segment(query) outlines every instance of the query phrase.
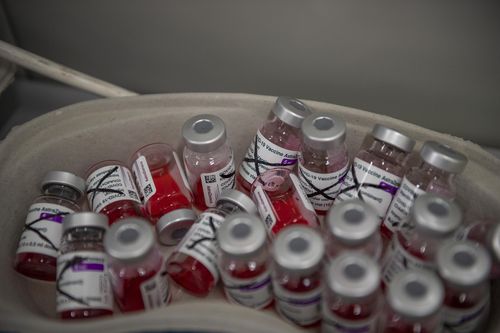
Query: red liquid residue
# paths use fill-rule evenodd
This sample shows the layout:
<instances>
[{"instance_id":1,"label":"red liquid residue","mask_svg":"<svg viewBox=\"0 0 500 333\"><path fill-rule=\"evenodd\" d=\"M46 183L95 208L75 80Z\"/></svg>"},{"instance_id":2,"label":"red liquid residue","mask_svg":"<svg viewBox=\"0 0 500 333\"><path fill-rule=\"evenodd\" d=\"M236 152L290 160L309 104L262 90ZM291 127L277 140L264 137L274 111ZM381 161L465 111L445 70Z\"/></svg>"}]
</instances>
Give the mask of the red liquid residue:
<instances>
[{"instance_id":1,"label":"red liquid residue","mask_svg":"<svg viewBox=\"0 0 500 333\"><path fill-rule=\"evenodd\" d=\"M467 293L462 293L462 294L450 291L447 287L446 289L447 289L445 294L444 305L445 305L451 308L462 309L466 309L471 308L477 305L477 302L472 299L468 297Z\"/></svg>"},{"instance_id":2,"label":"red liquid residue","mask_svg":"<svg viewBox=\"0 0 500 333\"><path fill-rule=\"evenodd\" d=\"M28 277L35 279L47 281L56 281L57 263L57 258L42 254L30 252L24 252L16 254L16 259L14 267L16 271Z\"/></svg>"},{"instance_id":3,"label":"red liquid residue","mask_svg":"<svg viewBox=\"0 0 500 333\"><path fill-rule=\"evenodd\" d=\"M203 297L207 295L215 285L215 278L207 268L200 262L192 257L182 253L177 252L172 254L167 263L167 270L171 278L179 285L191 293L197 296Z\"/></svg>"},{"instance_id":4,"label":"red liquid residue","mask_svg":"<svg viewBox=\"0 0 500 333\"><path fill-rule=\"evenodd\" d=\"M253 269L249 269L249 267L240 267L234 270L230 271L225 272L234 278L239 279L251 279L257 277L262 274L266 271L267 267L266 265L260 265ZM267 305L263 308L267 308L273 305L274 301L274 300Z\"/></svg>"},{"instance_id":5,"label":"red liquid residue","mask_svg":"<svg viewBox=\"0 0 500 333\"><path fill-rule=\"evenodd\" d=\"M383 238L384 243L389 243L393 235L393 233L383 222L380 226L380 231L381 235Z\"/></svg>"},{"instance_id":6,"label":"red liquid residue","mask_svg":"<svg viewBox=\"0 0 500 333\"><path fill-rule=\"evenodd\" d=\"M364 320L368 318L372 315L375 310L372 304L343 304L337 307L332 307L330 310L337 316L344 319L352 321L360 320Z\"/></svg>"},{"instance_id":7,"label":"red liquid residue","mask_svg":"<svg viewBox=\"0 0 500 333\"><path fill-rule=\"evenodd\" d=\"M432 261L432 258L429 258L427 252L422 252L418 247L413 244L408 240L399 232L397 234L397 238L404 250L410 255L423 261L430 262Z\"/></svg>"},{"instance_id":8,"label":"red liquid residue","mask_svg":"<svg viewBox=\"0 0 500 333\"><path fill-rule=\"evenodd\" d=\"M194 199L193 203L196 208L201 211L205 211L208 207L205 202L203 187L202 183L200 179L198 179L195 186L193 195Z\"/></svg>"},{"instance_id":9,"label":"red liquid residue","mask_svg":"<svg viewBox=\"0 0 500 333\"><path fill-rule=\"evenodd\" d=\"M317 220L315 214L304 207L298 198L293 195L293 191L290 190L283 195L273 198L272 193L269 195L277 220L272 229L272 233L276 234L285 227L296 224L317 227Z\"/></svg>"},{"instance_id":10,"label":"red liquid residue","mask_svg":"<svg viewBox=\"0 0 500 333\"><path fill-rule=\"evenodd\" d=\"M122 312L126 312L142 310L145 308L140 287L143 282L153 277L159 271L155 270L149 270L139 275L132 277L119 277L121 289L119 290L114 289L114 296L117 303L119 307Z\"/></svg>"},{"instance_id":11,"label":"red liquid residue","mask_svg":"<svg viewBox=\"0 0 500 333\"><path fill-rule=\"evenodd\" d=\"M60 314L61 319L81 319L88 318L105 316L112 315L114 311L103 309L80 309L78 310L70 310L62 312Z\"/></svg>"},{"instance_id":12,"label":"red liquid residue","mask_svg":"<svg viewBox=\"0 0 500 333\"><path fill-rule=\"evenodd\" d=\"M109 225L110 225L119 220L129 217L142 217L142 215L139 204L137 202L130 200L121 200L108 204L99 212L107 216L109 221Z\"/></svg>"},{"instance_id":13,"label":"red liquid residue","mask_svg":"<svg viewBox=\"0 0 500 333\"><path fill-rule=\"evenodd\" d=\"M237 172L236 179L236 189L244 193L245 194L249 195L251 190L252 184L248 183L239 172Z\"/></svg>"}]
</instances>

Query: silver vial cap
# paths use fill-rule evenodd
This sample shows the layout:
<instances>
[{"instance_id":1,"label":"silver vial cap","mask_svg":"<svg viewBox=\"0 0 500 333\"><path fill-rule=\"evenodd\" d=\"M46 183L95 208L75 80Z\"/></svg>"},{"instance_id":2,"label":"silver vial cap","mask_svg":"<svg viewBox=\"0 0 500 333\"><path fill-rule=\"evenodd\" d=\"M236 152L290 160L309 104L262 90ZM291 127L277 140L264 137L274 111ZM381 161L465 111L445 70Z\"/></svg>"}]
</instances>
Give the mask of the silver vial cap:
<instances>
[{"instance_id":1,"label":"silver vial cap","mask_svg":"<svg viewBox=\"0 0 500 333\"><path fill-rule=\"evenodd\" d=\"M302 122L306 117L312 113L309 107L304 103L297 99L286 97L278 97L272 109L272 111L280 120L289 125L296 128L300 128Z\"/></svg>"},{"instance_id":2,"label":"silver vial cap","mask_svg":"<svg viewBox=\"0 0 500 333\"><path fill-rule=\"evenodd\" d=\"M258 211L256 206L252 199L245 194L237 190L233 189L230 189L223 192L218 199L216 205L218 205L224 202L228 202L233 204L237 206L244 211L250 214L257 214Z\"/></svg>"},{"instance_id":3,"label":"silver vial cap","mask_svg":"<svg viewBox=\"0 0 500 333\"><path fill-rule=\"evenodd\" d=\"M322 112L323 113L314 113L305 118L301 126L303 142L309 146L319 150L325 150L334 148L344 143L346 135L346 124L344 120L331 114Z\"/></svg>"},{"instance_id":4,"label":"silver vial cap","mask_svg":"<svg viewBox=\"0 0 500 333\"><path fill-rule=\"evenodd\" d=\"M438 271L442 278L447 282L460 287L474 287L484 282L489 277L491 266L491 260L486 250L479 244L469 241L447 241L438 249L437 257Z\"/></svg>"},{"instance_id":5,"label":"silver vial cap","mask_svg":"<svg viewBox=\"0 0 500 333\"><path fill-rule=\"evenodd\" d=\"M377 139L381 141L385 142L400 149L408 153L412 151L415 144L415 140L394 129L384 126L380 124L376 124L372 130L372 136Z\"/></svg>"},{"instance_id":6,"label":"silver vial cap","mask_svg":"<svg viewBox=\"0 0 500 333\"><path fill-rule=\"evenodd\" d=\"M466 156L454 150L448 146L432 141L426 141L423 145L420 151L420 155L423 160L427 163L435 167L450 173L461 173L464 169L468 161Z\"/></svg>"},{"instance_id":7,"label":"silver vial cap","mask_svg":"<svg viewBox=\"0 0 500 333\"><path fill-rule=\"evenodd\" d=\"M330 264L327 273L327 284L331 291L345 298L356 299L367 297L371 295L380 288L380 270L377 264L373 259L362 253L353 251L354 252L345 252L333 260Z\"/></svg>"},{"instance_id":8,"label":"silver vial cap","mask_svg":"<svg viewBox=\"0 0 500 333\"><path fill-rule=\"evenodd\" d=\"M155 236L151 225L145 220L141 218L125 218L113 224L109 229L105 236L104 243L105 250L112 259L125 263L131 263L140 261L144 259L150 254L156 243L155 240Z\"/></svg>"},{"instance_id":9,"label":"silver vial cap","mask_svg":"<svg viewBox=\"0 0 500 333\"><path fill-rule=\"evenodd\" d=\"M200 114L202 115L197 115L187 120L182 127L182 134L186 147L195 152L204 153L212 152L222 146L226 141L226 130L225 125L222 119L214 115L206 114Z\"/></svg>"},{"instance_id":10,"label":"silver vial cap","mask_svg":"<svg viewBox=\"0 0 500 333\"><path fill-rule=\"evenodd\" d=\"M85 180L69 172L61 171L49 171L45 176L42 181L41 186L42 190L45 190L49 185L54 184L59 184L71 187L78 192L80 197L85 193Z\"/></svg>"},{"instance_id":11,"label":"silver vial cap","mask_svg":"<svg viewBox=\"0 0 500 333\"><path fill-rule=\"evenodd\" d=\"M267 238L267 230L262 221L257 216L246 213L238 213L228 217L222 224L217 231L217 238L220 250L223 253L233 257L247 258L256 254L265 247Z\"/></svg>"},{"instance_id":12,"label":"silver vial cap","mask_svg":"<svg viewBox=\"0 0 500 333\"><path fill-rule=\"evenodd\" d=\"M497 224L493 230L492 235L491 233L490 240L488 246L490 251L493 258L496 262L500 262L500 224Z\"/></svg>"},{"instance_id":13,"label":"silver vial cap","mask_svg":"<svg viewBox=\"0 0 500 333\"><path fill-rule=\"evenodd\" d=\"M276 264L288 271L292 271L307 274L315 272L321 263L324 255L325 249L323 240L319 233L310 227L296 225L287 227L278 233L273 244L273 258Z\"/></svg>"},{"instance_id":14,"label":"silver vial cap","mask_svg":"<svg viewBox=\"0 0 500 333\"><path fill-rule=\"evenodd\" d=\"M416 269L399 272L391 282L388 287L387 300L393 311L405 317L415 320L425 318L438 312L442 304L444 297L444 289L441 282L435 273L429 271Z\"/></svg>"},{"instance_id":15,"label":"silver vial cap","mask_svg":"<svg viewBox=\"0 0 500 333\"><path fill-rule=\"evenodd\" d=\"M100 228L105 230L108 229L108 217L105 215L92 212L76 212L78 213L73 213L65 216L63 220L63 233L71 229L79 227L91 227Z\"/></svg>"},{"instance_id":16,"label":"silver vial cap","mask_svg":"<svg viewBox=\"0 0 500 333\"><path fill-rule=\"evenodd\" d=\"M177 209L162 216L158 221L156 225L156 229L160 243L167 245L176 245L184 236L192 225L196 221L197 217L196 213L190 209Z\"/></svg>"},{"instance_id":17,"label":"silver vial cap","mask_svg":"<svg viewBox=\"0 0 500 333\"><path fill-rule=\"evenodd\" d=\"M462 222L462 212L456 203L432 193L426 193L419 196L415 201L411 214L415 227L421 231L436 236L446 236L454 232L459 227Z\"/></svg>"},{"instance_id":18,"label":"silver vial cap","mask_svg":"<svg viewBox=\"0 0 500 333\"><path fill-rule=\"evenodd\" d=\"M378 232L380 222L377 214L373 207L359 199L354 199L345 201L331 208L328 212L326 218L326 222L331 233L339 242L349 245L356 245L364 242Z\"/></svg>"}]
</instances>

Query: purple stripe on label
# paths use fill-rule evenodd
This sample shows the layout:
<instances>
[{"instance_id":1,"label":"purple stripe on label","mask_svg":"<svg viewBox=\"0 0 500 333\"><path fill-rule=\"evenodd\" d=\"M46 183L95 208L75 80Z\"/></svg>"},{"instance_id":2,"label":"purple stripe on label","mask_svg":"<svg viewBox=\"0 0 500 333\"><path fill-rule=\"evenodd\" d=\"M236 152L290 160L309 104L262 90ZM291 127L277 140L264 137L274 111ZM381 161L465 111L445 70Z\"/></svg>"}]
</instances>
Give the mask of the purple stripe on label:
<instances>
[{"instance_id":1,"label":"purple stripe on label","mask_svg":"<svg viewBox=\"0 0 500 333\"><path fill-rule=\"evenodd\" d=\"M99 263L83 263L76 265L72 266L72 270L73 272L88 271L94 271L103 272L104 270L104 265Z\"/></svg>"},{"instance_id":2,"label":"purple stripe on label","mask_svg":"<svg viewBox=\"0 0 500 333\"><path fill-rule=\"evenodd\" d=\"M281 163L281 164L285 166L288 165L294 165L297 161L297 159L283 159Z\"/></svg>"},{"instance_id":3,"label":"purple stripe on label","mask_svg":"<svg viewBox=\"0 0 500 333\"><path fill-rule=\"evenodd\" d=\"M55 215L51 213L41 213L40 216L40 218L45 220L47 221L51 221L59 223L62 223L63 221L64 215Z\"/></svg>"},{"instance_id":4,"label":"purple stripe on label","mask_svg":"<svg viewBox=\"0 0 500 333\"><path fill-rule=\"evenodd\" d=\"M246 286L240 287L239 289L243 291L250 291L258 289L266 285L270 284L271 280L271 279L270 275L268 278L258 283L256 283Z\"/></svg>"},{"instance_id":5,"label":"purple stripe on label","mask_svg":"<svg viewBox=\"0 0 500 333\"><path fill-rule=\"evenodd\" d=\"M380 182L379 185L381 189L389 193L394 196L397 193L398 187L394 186L391 184L384 182Z\"/></svg>"},{"instance_id":6,"label":"purple stripe on label","mask_svg":"<svg viewBox=\"0 0 500 333\"><path fill-rule=\"evenodd\" d=\"M321 295L318 295L308 299L297 299L285 298L281 298L279 299L285 302L288 303L295 305L304 306L314 304L320 302L321 298Z\"/></svg>"}]
</instances>

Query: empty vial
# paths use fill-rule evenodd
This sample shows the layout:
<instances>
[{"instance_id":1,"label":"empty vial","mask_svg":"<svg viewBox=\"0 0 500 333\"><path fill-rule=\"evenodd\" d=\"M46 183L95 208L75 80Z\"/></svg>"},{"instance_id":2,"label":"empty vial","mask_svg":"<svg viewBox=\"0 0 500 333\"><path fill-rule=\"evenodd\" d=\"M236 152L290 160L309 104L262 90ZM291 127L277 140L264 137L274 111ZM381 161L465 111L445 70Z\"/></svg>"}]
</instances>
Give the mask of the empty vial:
<instances>
[{"instance_id":1,"label":"empty vial","mask_svg":"<svg viewBox=\"0 0 500 333\"><path fill-rule=\"evenodd\" d=\"M257 309L263 308L271 304L273 300L270 267L270 260L267 242L267 231L263 223L257 216L246 213L233 214L225 220L217 231L217 239L220 250L219 263L219 269L224 287L225 294L230 302Z\"/></svg>"},{"instance_id":2,"label":"empty vial","mask_svg":"<svg viewBox=\"0 0 500 333\"><path fill-rule=\"evenodd\" d=\"M327 113L315 113L305 118L301 125L302 135L302 139L301 154L299 155L298 172L300 182L302 187L317 213L324 216L333 203L339 191L343 180L348 170L349 160L345 143L346 129L346 125L343 119Z\"/></svg>"},{"instance_id":3,"label":"empty vial","mask_svg":"<svg viewBox=\"0 0 500 333\"><path fill-rule=\"evenodd\" d=\"M311 114L309 107L302 102L296 99L285 97L278 97L266 121L261 127L249 147L243 161L240 166L237 177L238 187L248 193L250 192L251 185L260 174L267 170L278 167L283 167L292 170L297 162L298 155L300 148L300 127L304 118Z\"/></svg>"},{"instance_id":4,"label":"empty vial","mask_svg":"<svg viewBox=\"0 0 500 333\"><path fill-rule=\"evenodd\" d=\"M276 309L283 318L297 325L306 327L316 325L321 320L321 296L323 289L321 280L322 264L325 250L323 241L320 235L316 230L303 226L290 226L280 232L274 240L272 253L274 265L272 275Z\"/></svg>"},{"instance_id":5,"label":"empty vial","mask_svg":"<svg viewBox=\"0 0 500 333\"><path fill-rule=\"evenodd\" d=\"M79 202L85 191L85 180L71 173L60 171L51 171L45 175L41 184L42 195L36 198L29 209L17 249L14 267L18 272L31 278L48 281L56 280L57 258L63 231L62 222L65 215L80 211Z\"/></svg>"},{"instance_id":6,"label":"empty vial","mask_svg":"<svg viewBox=\"0 0 500 333\"><path fill-rule=\"evenodd\" d=\"M203 211L209 207L215 207L218 198L223 191L234 188L235 184L235 167L232 148L227 143L225 123L219 117L212 115L205 114L192 117L183 124L182 133L185 145L184 152L184 163L188 180L193 191L194 203L195 207Z\"/></svg>"},{"instance_id":7,"label":"empty vial","mask_svg":"<svg viewBox=\"0 0 500 333\"><path fill-rule=\"evenodd\" d=\"M62 319L79 319L104 316L113 314L113 297L108 272L108 260L103 245L104 236L108 227L108 220L105 215L88 212L70 214L64 218L63 226L64 232L60 254L57 260L57 281L56 285L57 299L57 311Z\"/></svg>"}]
</instances>

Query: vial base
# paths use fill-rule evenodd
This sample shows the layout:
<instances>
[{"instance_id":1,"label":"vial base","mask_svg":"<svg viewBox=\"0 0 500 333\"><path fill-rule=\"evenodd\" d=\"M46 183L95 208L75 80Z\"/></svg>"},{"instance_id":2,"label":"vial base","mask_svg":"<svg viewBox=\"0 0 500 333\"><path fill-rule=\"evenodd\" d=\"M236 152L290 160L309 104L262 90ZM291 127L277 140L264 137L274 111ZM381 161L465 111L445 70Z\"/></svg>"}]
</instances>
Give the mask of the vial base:
<instances>
[{"instance_id":1,"label":"vial base","mask_svg":"<svg viewBox=\"0 0 500 333\"><path fill-rule=\"evenodd\" d=\"M128 200L122 200L111 203L105 207L99 212L107 216L109 221L109 225L111 225L117 221L129 217L141 217L143 216L141 212L140 207L136 202Z\"/></svg>"},{"instance_id":2,"label":"vial base","mask_svg":"<svg viewBox=\"0 0 500 333\"><path fill-rule=\"evenodd\" d=\"M56 281L57 263L57 258L42 254L29 252L24 253L17 253L14 266L15 270L21 274L34 279L46 281Z\"/></svg>"},{"instance_id":3,"label":"vial base","mask_svg":"<svg viewBox=\"0 0 500 333\"><path fill-rule=\"evenodd\" d=\"M206 297L215 285L215 278L205 266L199 261L190 256L180 253L174 253L168 261L167 264L167 270L170 276L177 284L190 293L199 297Z\"/></svg>"},{"instance_id":4,"label":"vial base","mask_svg":"<svg viewBox=\"0 0 500 333\"><path fill-rule=\"evenodd\" d=\"M113 311L112 310L100 309L80 309L76 310L71 310L65 311L60 313L60 318L65 320L80 319L92 318L112 315Z\"/></svg>"}]
</instances>

